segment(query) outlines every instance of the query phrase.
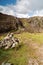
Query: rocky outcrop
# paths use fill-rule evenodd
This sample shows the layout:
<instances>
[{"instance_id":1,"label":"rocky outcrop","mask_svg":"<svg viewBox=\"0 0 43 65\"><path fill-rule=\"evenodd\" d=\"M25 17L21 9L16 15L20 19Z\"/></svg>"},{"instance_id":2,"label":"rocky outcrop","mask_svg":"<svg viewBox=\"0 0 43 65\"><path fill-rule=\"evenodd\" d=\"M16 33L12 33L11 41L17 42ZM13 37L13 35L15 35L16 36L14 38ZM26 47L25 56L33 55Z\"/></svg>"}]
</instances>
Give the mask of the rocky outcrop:
<instances>
[{"instance_id":1,"label":"rocky outcrop","mask_svg":"<svg viewBox=\"0 0 43 65\"><path fill-rule=\"evenodd\" d=\"M20 21L24 23L23 24L25 28L25 30L31 33L43 32L43 17L37 16L33 17L27 18L19 18Z\"/></svg>"},{"instance_id":2,"label":"rocky outcrop","mask_svg":"<svg viewBox=\"0 0 43 65\"><path fill-rule=\"evenodd\" d=\"M9 49L10 48L14 48L18 45L19 47L19 42L18 38L14 37L13 38L13 33L8 33L6 37L4 37L4 39L0 41L0 48Z\"/></svg>"}]
</instances>

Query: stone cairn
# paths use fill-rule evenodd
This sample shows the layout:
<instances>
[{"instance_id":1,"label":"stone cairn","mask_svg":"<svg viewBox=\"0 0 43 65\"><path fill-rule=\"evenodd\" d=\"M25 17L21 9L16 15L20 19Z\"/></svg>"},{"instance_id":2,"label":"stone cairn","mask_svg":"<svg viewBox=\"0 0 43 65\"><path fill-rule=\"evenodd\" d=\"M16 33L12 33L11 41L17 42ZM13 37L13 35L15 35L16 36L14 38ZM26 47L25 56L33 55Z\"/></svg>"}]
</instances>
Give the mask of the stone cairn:
<instances>
[{"instance_id":1,"label":"stone cairn","mask_svg":"<svg viewBox=\"0 0 43 65\"><path fill-rule=\"evenodd\" d=\"M12 37L15 35L12 33L8 33L6 37L4 37L4 39L0 41L0 48L9 49L10 48L14 48L18 45L19 47L19 39L15 37Z\"/></svg>"}]
</instances>

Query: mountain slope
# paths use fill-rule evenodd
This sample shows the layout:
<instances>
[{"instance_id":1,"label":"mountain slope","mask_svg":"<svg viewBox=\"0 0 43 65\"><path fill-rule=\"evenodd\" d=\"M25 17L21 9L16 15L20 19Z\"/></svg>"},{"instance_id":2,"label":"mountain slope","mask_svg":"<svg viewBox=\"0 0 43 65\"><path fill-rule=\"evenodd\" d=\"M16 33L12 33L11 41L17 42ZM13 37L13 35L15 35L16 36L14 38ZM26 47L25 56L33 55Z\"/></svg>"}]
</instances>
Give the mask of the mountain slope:
<instances>
[{"instance_id":1,"label":"mountain slope","mask_svg":"<svg viewBox=\"0 0 43 65\"><path fill-rule=\"evenodd\" d=\"M18 27L23 27L22 23L20 22L19 22L17 17L15 17L8 15L0 13L0 32L7 32L13 30L15 31L18 30Z\"/></svg>"},{"instance_id":2,"label":"mountain slope","mask_svg":"<svg viewBox=\"0 0 43 65\"><path fill-rule=\"evenodd\" d=\"M32 33L35 32L43 32L43 17L37 16L36 17L32 17L25 19L27 18L21 18L20 20L23 24L25 28L25 30Z\"/></svg>"},{"instance_id":3,"label":"mountain slope","mask_svg":"<svg viewBox=\"0 0 43 65\"><path fill-rule=\"evenodd\" d=\"M24 31L27 31L32 33L35 32L43 32L43 17L35 16L37 17L25 18L19 18L12 16L0 13L0 32L5 32L13 30L16 31L20 29L20 30L24 29Z\"/></svg>"}]
</instances>

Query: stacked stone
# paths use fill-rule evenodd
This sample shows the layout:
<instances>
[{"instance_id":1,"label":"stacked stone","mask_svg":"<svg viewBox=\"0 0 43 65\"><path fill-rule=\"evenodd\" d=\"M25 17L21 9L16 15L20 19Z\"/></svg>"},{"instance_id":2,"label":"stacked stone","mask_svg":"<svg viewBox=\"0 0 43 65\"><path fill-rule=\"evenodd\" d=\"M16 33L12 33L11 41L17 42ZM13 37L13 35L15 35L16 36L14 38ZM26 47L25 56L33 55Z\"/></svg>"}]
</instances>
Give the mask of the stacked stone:
<instances>
[{"instance_id":1,"label":"stacked stone","mask_svg":"<svg viewBox=\"0 0 43 65\"><path fill-rule=\"evenodd\" d=\"M4 49L7 49L16 47L16 45L19 45L19 41L18 38L12 36L15 34L11 33L8 33L6 37L1 41L0 42L0 48L4 47Z\"/></svg>"}]
</instances>

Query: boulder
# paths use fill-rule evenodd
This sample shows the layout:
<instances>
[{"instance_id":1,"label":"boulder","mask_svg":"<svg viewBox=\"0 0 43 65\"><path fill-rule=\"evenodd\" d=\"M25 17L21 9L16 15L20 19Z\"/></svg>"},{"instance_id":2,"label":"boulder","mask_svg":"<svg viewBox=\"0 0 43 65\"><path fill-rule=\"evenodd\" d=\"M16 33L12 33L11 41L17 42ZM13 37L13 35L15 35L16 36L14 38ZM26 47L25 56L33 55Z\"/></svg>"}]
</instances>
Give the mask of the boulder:
<instances>
[{"instance_id":1,"label":"boulder","mask_svg":"<svg viewBox=\"0 0 43 65\"><path fill-rule=\"evenodd\" d=\"M13 65L13 63L7 62L8 63L4 62L3 61L2 65Z\"/></svg>"},{"instance_id":2,"label":"boulder","mask_svg":"<svg viewBox=\"0 0 43 65\"><path fill-rule=\"evenodd\" d=\"M12 33L8 33L0 43L0 49L2 46L5 50L10 48L14 48L18 45L19 47L19 42L18 38L14 37L13 38L14 34Z\"/></svg>"}]
</instances>

